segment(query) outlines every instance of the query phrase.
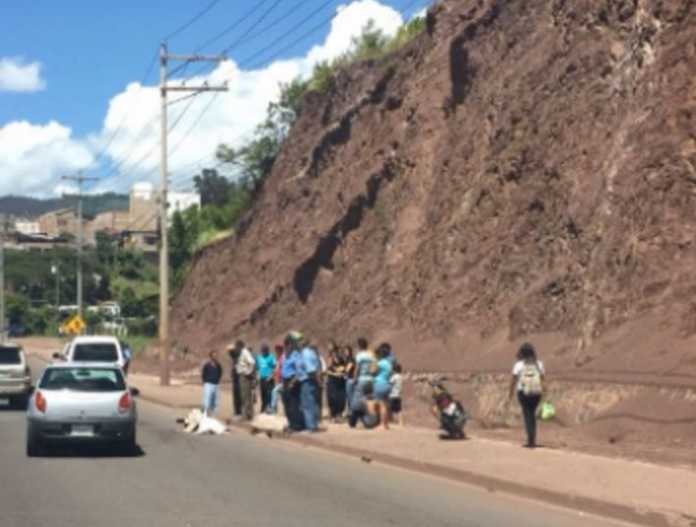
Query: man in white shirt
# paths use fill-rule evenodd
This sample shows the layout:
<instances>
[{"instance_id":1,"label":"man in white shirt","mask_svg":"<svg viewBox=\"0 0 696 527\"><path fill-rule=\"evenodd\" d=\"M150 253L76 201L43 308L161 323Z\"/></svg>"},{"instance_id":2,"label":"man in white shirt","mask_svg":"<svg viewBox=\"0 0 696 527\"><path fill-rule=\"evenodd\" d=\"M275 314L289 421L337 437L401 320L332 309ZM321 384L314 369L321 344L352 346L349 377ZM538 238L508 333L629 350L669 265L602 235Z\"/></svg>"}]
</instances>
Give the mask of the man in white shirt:
<instances>
[{"instance_id":1,"label":"man in white shirt","mask_svg":"<svg viewBox=\"0 0 696 527\"><path fill-rule=\"evenodd\" d=\"M236 370L239 376L240 382L240 391L242 402L242 415L245 420L251 421L254 416L254 395L256 366L256 362L252 352L241 340L241 350L236 361Z\"/></svg>"}]
</instances>

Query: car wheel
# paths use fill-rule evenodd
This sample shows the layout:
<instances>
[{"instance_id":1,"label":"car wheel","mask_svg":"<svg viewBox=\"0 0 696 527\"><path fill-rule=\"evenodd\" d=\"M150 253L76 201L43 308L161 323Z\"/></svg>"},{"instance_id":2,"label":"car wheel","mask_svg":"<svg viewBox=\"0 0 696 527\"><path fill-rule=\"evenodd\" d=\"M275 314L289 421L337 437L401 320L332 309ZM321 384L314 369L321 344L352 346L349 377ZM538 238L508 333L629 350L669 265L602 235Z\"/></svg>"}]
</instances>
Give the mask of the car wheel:
<instances>
[{"instance_id":1,"label":"car wheel","mask_svg":"<svg viewBox=\"0 0 696 527\"><path fill-rule=\"evenodd\" d=\"M26 453L27 457L37 457L45 455L46 452L44 447L34 433L33 434L30 430L27 434L26 449Z\"/></svg>"},{"instance_id":2,"label":"car wheel","mask_svg":"<svg viewBox=\"0 0 696 527\"><path fill-rule=\"evenodd\" d=\"M26 410L28 403L28 395L20 395L14 397L10 399L10 403L11 407L17 409L22 410Z\"/></svg>"},{"instance_id":3,"label":"car wheel","mask_svg":"<svg viewBox=\"0 0 696 527\"><path fill-rule=\"evenodd\" d=\"M134 456L137 454L138 450L136 437L135 433L131 438L122 443L122 449L125 455Z\"/></svg>"}]
</instances>

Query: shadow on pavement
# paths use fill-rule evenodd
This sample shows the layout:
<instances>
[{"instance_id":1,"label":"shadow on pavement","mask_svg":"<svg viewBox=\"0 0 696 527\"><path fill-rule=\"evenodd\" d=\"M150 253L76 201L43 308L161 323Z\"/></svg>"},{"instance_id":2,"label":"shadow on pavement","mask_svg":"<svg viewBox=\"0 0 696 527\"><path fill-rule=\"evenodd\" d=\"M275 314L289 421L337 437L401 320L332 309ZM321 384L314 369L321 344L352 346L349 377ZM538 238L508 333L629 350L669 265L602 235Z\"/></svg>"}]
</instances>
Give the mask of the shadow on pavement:
<instances>
[{"instance_id":1,"label":"shadow on pavement","mask_svg":"<svg viewBox=\"0 0 696 527\"><path fill-rule=\"evenodd\" d=\"M11 401L7 399L0 398L0 412L12 412L17 413L26 412L27 406L27 400L17 400Z\"/></svg>"},{"instance_id":2,"label":"shadow on pavement","mask_svg":"<svg viewBox=\"0 0 696 527\"><path fill-rule=\"evenodd\" d=\"M52 445L48 447L44 446L46 450L41 457L48 458L137 458L146 456L145 451L138 445L133 449L126 449L122 447L114 446L80 445Z\"/></svg>"}]
</instances>

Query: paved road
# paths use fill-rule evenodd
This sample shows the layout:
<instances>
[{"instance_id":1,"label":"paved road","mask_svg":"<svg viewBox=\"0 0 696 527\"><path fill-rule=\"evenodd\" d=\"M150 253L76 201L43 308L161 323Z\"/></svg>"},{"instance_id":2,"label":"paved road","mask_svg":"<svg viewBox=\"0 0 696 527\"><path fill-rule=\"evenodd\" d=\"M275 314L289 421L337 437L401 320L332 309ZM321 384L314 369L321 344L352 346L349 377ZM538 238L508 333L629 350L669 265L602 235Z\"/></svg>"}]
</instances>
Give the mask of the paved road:
<instances>
[{"instance_id":1,"label":"paved road","mask_svg":"<svg viewBox=\"0 0 696 527\"><path fill-rule=\"evenodd\" d=\"M0 524L4 527L169 527L262 526L285 527L341 526L493 527L504 526L527 527L603 527L615 524L433 478L297 446L252 437L238 431L227 437L191 437L177 430L174 411L140 401L139 442L143 452L137 457L119 457L108 452L61 452L43 459L27 459L24 454L25 414L0 407Z\"/></svg>"}]
</instances>

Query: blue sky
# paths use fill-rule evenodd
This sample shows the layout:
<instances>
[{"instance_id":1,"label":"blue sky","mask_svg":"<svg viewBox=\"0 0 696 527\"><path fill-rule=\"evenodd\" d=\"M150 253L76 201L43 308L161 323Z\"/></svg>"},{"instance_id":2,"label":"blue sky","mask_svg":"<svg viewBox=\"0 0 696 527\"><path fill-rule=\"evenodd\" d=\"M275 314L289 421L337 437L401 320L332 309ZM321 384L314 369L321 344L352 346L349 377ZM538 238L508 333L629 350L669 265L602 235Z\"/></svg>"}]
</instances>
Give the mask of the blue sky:
<instances>
[{"instance_id":1,"label":"blue sky","mask_svg":"<svg viewBox=\"0 0 696 527\"><path fill-rule=\"evenodd\" d=\"M232 81L236 90L217 98L197 129L195 118L204 112L207 95L196 98L182 122L181 130L193 129L188 137L181 131L183 145L173 161L173 168L192 169L187 165L214 150L214 141L240 141L262 115L262 110L277 91L277 83L310 71L315 61L334 56L346 47L350 34L358 33L366 19L372 18L387 32L394 32L402 10L406 20L429 3L425 0L244 0L101 1L3 0L0 9L3 30L0 34L0 139L0 195L12 191L45 196L59 190L59 173L84 168L104 179L97 186L101 189L119 188L140 180L152 180L157 157L148 155L149 144L157 141L155 126L148 128L145 117L157 117L157 91L140 88L138 84L156 52L160 40L212 4L212 8L188 28L168 40L171 53L189 53L249 13L249 18L232 32L200 52L217 53L234 42L240 42L228 55L233 62L219 66L209 78L202 76L193 80ZM247 58L306 19L310 18L267 53L248 64ZM97 165L93 159L117 129L116 139ZM294 46L289 44L324 21L321 29ZM145 86L155 86L158 67L152 69ZM223 117L235 104L247 111ZM242 38L255 22L259 25L246 38ZM180 109L173 107L169 118L175 119ZM132 154L123 165L121 174L117 163ZM330 24L327 19L337 14L338 5L342 10ZM144 156L142 167L133 162ZM276 21L274 27L260 31ZM198 70L189 68L186 75Z\"/></svg>"}]
</instances>

